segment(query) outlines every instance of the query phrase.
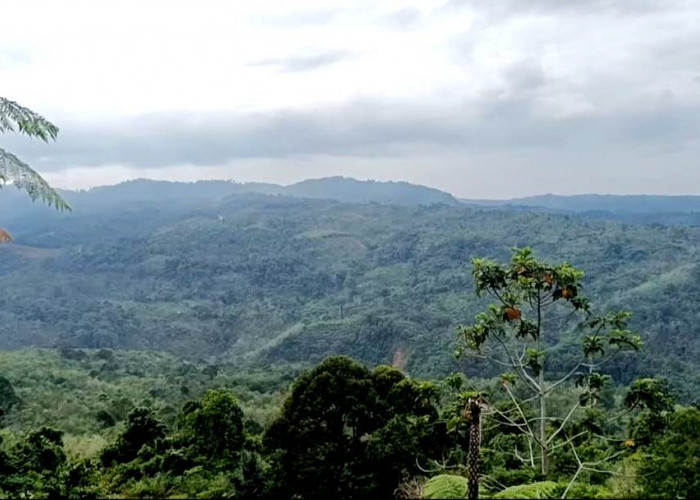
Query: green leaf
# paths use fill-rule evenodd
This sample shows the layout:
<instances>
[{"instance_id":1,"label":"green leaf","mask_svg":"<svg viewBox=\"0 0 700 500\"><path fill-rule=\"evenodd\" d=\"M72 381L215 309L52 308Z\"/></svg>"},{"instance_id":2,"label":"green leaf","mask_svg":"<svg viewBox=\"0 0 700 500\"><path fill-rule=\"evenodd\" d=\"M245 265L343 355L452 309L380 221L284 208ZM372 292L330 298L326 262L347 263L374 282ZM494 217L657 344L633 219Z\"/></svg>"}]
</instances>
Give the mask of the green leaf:
<instances>
[{"instance_id":1,"label":"green leaf","mask_svg":"<svg viewBox=\"0 0 700 500\"><path fill-rule=\"evenodd\" d=\"M588 335L584 337L583 346L583 352L586 357L593 356L597 354L604 355L605 353L603 341L602 337L595 335Z\"/></svg>"},{"instance_id":2,"label":"green leaf","mask_svg":"<svg viewBox=\"0 0 700 500\"><path fill-rule=\"evenodd\" d=\"M505 489L493 495L493 499L537 499L552 498L555 496L557 489L557 483L550 481L546 481L542 482L513 486Z\"/></svg>"},{"instance_id":3,"label":"green leaf","mask_svg":"<svg viewBox=\"0 0 700 500\"><path fill-rule=\"evenodd\" d=\"M14 155L0 148L0 188L9 185L26 191L33 200L39 199L51 206L59 210L70 210L69 206L61 197L40 175Z\"/></svg>"},{"instance_id":4,"label":"green leaf","mask_svg":"<svg viewBox=\"0 0 700 500\"><path fill-rule=\"evenodd\" d=\"M668 382L662 379L646 378L642 378L634 381L629 388L624 400L624 405L631 409L638 407L647 408L654 412L672 411L675 403L675 398Z\"/></svg>"},{"instance_id":5,"label":"green leaf","mask_svg":"<svg viewBox=\"0 0 700 500\"><path fill-rule=\"evenodd\" d=\"M424 498L429 499L458 499L466 497L468 489L468 479L461 476L443 474L431 478L424 484Z\"/></svg>"},{"instance_id":6,"label":"green leaf","mask_svg":"<svg viewBox=\"0 0 700 500\"><path fill-rule=\"evenodd\" d=\"M46 142L50 139L55 139L59 131L57 127L37 113L6 98L0 97L0 132L13 132L17 131L26 135L38 138Z\"/></svg>"},{"instance_id":7,"label":"green leaf","mask_svg":"<svg viewBox=\"0 0 700 500\"><path fill-rule=\"evenodd\" d=\"M528 348L526 352L527 356L525 364L531 368L533 372L536 377L541 372L544 360L545 355L545 351L539 351L533 348Z\"/></svg>"}]
</instances>

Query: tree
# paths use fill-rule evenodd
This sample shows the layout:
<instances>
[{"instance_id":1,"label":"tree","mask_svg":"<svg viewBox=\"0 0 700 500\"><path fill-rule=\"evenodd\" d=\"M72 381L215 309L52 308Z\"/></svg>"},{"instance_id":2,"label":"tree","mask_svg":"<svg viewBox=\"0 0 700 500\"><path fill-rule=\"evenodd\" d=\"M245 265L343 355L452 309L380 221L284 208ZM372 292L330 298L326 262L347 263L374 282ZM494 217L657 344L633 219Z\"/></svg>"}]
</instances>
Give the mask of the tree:
<instances>
[{"instance_id":1,"label":"tree","mask_svg":"<svg viewBox=\"0 0 700 500\"><path fill-rule=\"evenodd\" d=\"M0 490L5 494L13 497L34 498L38 497L57 496L50 494L60 488L61 471L66 464L67 458L63 447L62 432L48 427L43 427L25 435L9 450L9 454L0 454Z\"/></svg>"},{"instance_id":2,"label":"tree","mask_svg":"<svg viewBox=\"0 0 700 500\"><path fill-rule=\"evenodd\" d=\"M15 406L19 404L20 400L15 391L10 381L4 376L0 375L0 423L1 423L6 413L10 411Z\"/></svg>"},{"instance_id":3,"label":"tree","mask_svg":"<svg viewBox=\"0 0 700 500\"><path fill-rule=\"evenodd\" d=\"M635 381L629 388L624 400L625 406L631 410L639 410L637 418L631 421L631 434L632 440L630 444L637 446L647 446L662 436L670 424L675 404L675 397L666 379L643 378Z\"/></svg>"},{"instance_id":4,"label":"tree","mask_svg":"<svg viewBox=\"0 0 700 500\"><path fill-rule=\"evenodd\" d=\"M698 462L700 455L700 411L696 408L686 408L678 411L673 414L670 427L662 437L649 446L645 453L641 454L640 475L644 490L644 496L654 498L694 498L700 490L700 469Z\"/></svg>"},{"instance_id":5,"label":"tree","mask_svg":"<svg viewBox=\"0 0 700 500\"><path fill-rule=\"evenodd\" d=\"M278 468L279 496L309 499L334 497L351 498L390 497L404 477L418 472L416 464L432 454L441 441L436 408L437 392L433 385L413 382L396 369L382 366L372 371L347 357L338 356L327 359L314 369L301 375L296 381L279 415L265 433L264 441Z\"/></svg>"},{"instance_id":6,"label":"tree","mask_svg":"<svg viewBox=\"0 0 700 500\"><path fill-rule=\"evenodd\" d=\"M146 408L135 408L128 415L125 429L114 444L105 448L101 455L101 461L105 466L109 466L115 463L125 463L134 460L143 446L154 446L166 437L166 428L155 416L151 410Z\"/></svg>"},{"instance_id":7,"label":"tree","mask_svg":"<svg viewBox=\"0 0 700 500\"><path fill-rule=\"evenodd\" d=\"M203 397L201 402L191 402L185 405L180 416L180 427L186 444L191 445L194 452L199 456L205 457L209 460L225 460L230 461L238 458L245 440L243 421L243 413L234 395L226 390L221 389L217 390L209 390Z\"/></svg>"},{"instance_id":8,"label":"tree","mask_svg":"<svg viewBox=\"0 0 700 500\"><path fill-rule=\"evenodd\" d=\"M59 210L70 210L69 206L53 188L35 171L10 152L0 148L0 188L10 185L27 192L33 201L38 199ZM15 132L40 139L46 142L56 139L59 129L42 116L25 107L13 101L0 97L0 133ZM0 242L6 242L11 241L11 236L4 229L0 228Z\"/></svg>"},{"instance_id":9,"label":"tree","mask_svg":"<svg viewBox=\"0 0 700 500\"><path fill-rule=\"evenodd\" d=\"M63 435L62 431L46 427L40 429L28 434L25 440L17 445L14 451L15 458L19 471L55 471L66 461L66 457L63 447Z\"/></svg>"},{"instance_id":10,"label":"tree","mask_svg":"<svg viewBox=\"0 0 700 500\"><path fill-rule=\"evenodd\" d=\"M472 261L472 274L477 295L489 295L494 301L487 310L477 315L475 325L458 327L459 346L456 354L486 360L508 370L501 377L501 385L512 403L511 410L502 410L492 405L495 418L502 424L514 428L527 438L528 450L523 461L534 467L537 459L542 474L547 474L550 454L557 438L565 436L567 427L576 411L596 404L609 377L599 372L599 368L623 350L638 350L641 345L640 337L626 327L630 313L614 312L599 316L592 313L589 301L581 295L584 272L566 263L554 265L536 259L529 248L514 250L510 264L502 265L487 259L477 258ZM566 367L555 372L549 370L548 360L557 346L555 342L567 332L573 334L580 343L580 354ZM548 413L548 400L571 379L575 379L580 398L559 418ZM537 403L535 412L527 411L532 402ZM573 437L555 446L570 445Z\"/></svg>"}]
</instances>

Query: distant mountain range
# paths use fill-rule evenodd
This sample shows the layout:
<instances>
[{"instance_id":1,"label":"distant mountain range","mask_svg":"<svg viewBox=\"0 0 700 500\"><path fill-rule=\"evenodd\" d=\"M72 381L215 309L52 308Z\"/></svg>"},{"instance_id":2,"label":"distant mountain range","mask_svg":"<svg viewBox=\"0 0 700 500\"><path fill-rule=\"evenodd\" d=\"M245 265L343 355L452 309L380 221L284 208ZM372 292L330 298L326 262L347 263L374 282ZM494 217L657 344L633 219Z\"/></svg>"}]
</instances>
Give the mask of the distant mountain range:
<instances>
[{"instance_id":1,"label":"distant mountain range","mask_svg":"<svg viewBox=\"0 0 700 500\"><path fill-rule=\"evenodd\" d=\"M73 214L112 211L117 205L126 209L139 209L157 206L160 212L167 206L167 213L178 213L184 210L206 210L218 205L226 197L234 195L265 196L330 200L343 203L412 206L444 205L451 206L468 205L485 209L510 209L517 210L580 213L600 219L613 219L637 223L658 223L666 225L700 225L700 196L624 195L606 195L594 194L567 196L550 194L506 200L488 200L458 199L449 193L437 189L405 182L363 181L341 176L306 180L286 186L268 183L242 183L220 180L189 182L160 181L141 179L79 191L60 190L74 209ZM11 224L18 218L52 219L57 216L48 208L38 203L33 205L24 194L7 187L0 197L0 210L4 224Z\"/></svg>"},{"instance_id":2,"label":"distant mountain range","mask_svg":"<svg viewBox=\"0 0 700 500\"><path fill-rule=\"evenodd\" d=\"M150 202L176 198L181 201L192 200L218 200L232 194L254 193L268 195L315 199L325 199L348 203L375 203L397 205L430 205L435 204L458 205L459 201L450 194L433 188L402 182L363 181L342 177L329 177L317 179L310 179L286 186L268 183L239 183L231 181L199 181L191 183L146 180L142 179L124 182L113 186L98 187L85 191L63 191L67 199L79 202L94 199L100 203L113 202Z\"/></svg>"},{"instance_id":3,"label":"distant mountain range","mask_svg":"<svg viewBox=\"0 0 700 500\"><path fill-rule=\"evenodd\" d=\"M104 204L131 202L152 202L176 198L180 201L218 200L232 194L251 193L302 198L335 200L339 202L363 204L372 203L413 206L439 204L455 206L461 203L486 207L532 208L574 212L608 212L616 214L660 214L700 212L700 196L634 195L604 195L600 194L566 195L548 194L503 200L482 200L458 199L449 193L435 188L403 182L364 180L336 176L316 179L309 179L286 186L277 184L252 182L242 183L221 180L189 182L159 181L140 179L83 191L62 191L70 201Z\"/></svg>"},{"instance_id":4,"label":"distant mountain range","mask_svg":"<svg viewBox=\"0 0 700 500\"><path fill-rule=\"evenodd\" d=\"M629 376L660 372L691 392L700 388L696 305L700 299L700 197L630 196L546 196L504 201L460 201L443 191L401 182L372 182L337 177L304 181L290 186L220 181L185 183L139 180L83 191L62 191L74 211L60 214L10 187L0 192L0 222L15 238L15 244L0 246L0 349L33 346L102 347L161 350L194 357L213 357L264 366L272 362L316 362L330 354L349 354L370 363L389 363L397 353L406 355L411 373L442 374L459 367L450 356L454 325L470 320L484 305L473 293L465 265L474 255L508 259L512 247L532 246L543 257L571 262L587 270L587 292L604 311L621 307L635 311L635 325L646 334L648 353L639 364L615 363L616 379L627 383Z\"/></svg>"},{"instance_id":5,"label":"distant mountain range","mask_svg":"<svg viewBox=\"0 0 700 500\"><path fill-rule=\"evenodd\" d=\"M273 363L314 363L331 354L348 354L370 363L388 363L403 355L411 374L440 376L455 369L483 375L486 367L461 365L451 357L455 326L470 321L485 304L473 293L467 266L471 258L481 256L507 260L513 247L531 246L542 256L557 262L566 260L586 270L586 293L601 310L630 309L635 313L635 327L643 331L648 349L638 363L623 357L610 366L617 382L653 373L668 377L691 397L700 387L696 304L700 299L700 224L681 227L647 224L624 224L603 218L637 217L634 213L561 211L562 200L567 208L621 208L612 204L584 205L579 197L546 197L468 205L441 191L403 183L370 182L333 178L307 181L286 187L269 184L242 184L220 181L180 183L139 180L85 191L64 191L74 211L60 214L11 187L0 192L0 222L15 238L15 244L0 246L0 349L29 347L111 348L159 350L196 358L263 366ZM678 199L669 198L658 210L693 209L693 205L671 205ZM694 218L693 212L664 212L664 216ZM561 332L562 356L570 354L565 331ZM633 210L645 209L646 196ZM639 217L658 217L659 213L647 212ZM614 197L624 206L627 197Z\"/></svg>"},{"instance_id":6,"label":"distant mountain range","mask_svg":"<svg viewBox=\"0 0 700 500\"><path fill-rule=\"evenodd\" d=\"M459 201L467 204L485 206L535 207L561 211L582 212L601 211L621 214L680 213L700 212L700 196L633 195L611 195L591 194L566 196L560 195L546 194L542 195L506 200L473 200L463 199Z\"/></svg>"}]
</instances>

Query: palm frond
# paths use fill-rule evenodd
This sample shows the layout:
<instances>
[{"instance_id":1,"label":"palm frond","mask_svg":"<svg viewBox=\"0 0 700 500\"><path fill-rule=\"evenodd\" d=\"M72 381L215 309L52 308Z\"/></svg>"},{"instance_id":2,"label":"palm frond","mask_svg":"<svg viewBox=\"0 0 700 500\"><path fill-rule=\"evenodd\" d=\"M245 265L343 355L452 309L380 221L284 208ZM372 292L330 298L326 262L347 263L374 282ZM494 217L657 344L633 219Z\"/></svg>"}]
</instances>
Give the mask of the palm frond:
<instances>
[{"instance_id":1,"label":"palm frond","mask_svg":"<svg viewBox=\"0 0 700 500\"><path fill-rule=\"evenodd\" d=\"M58 133L59 129L41 115L6 98L0 97L0 132L12 132L17 131L26 135L39 138L47 143L49 139L55 140Z\"/></svg>"},{"instance_id":2,"label":"palm frond","mask_svg":"<svg viewBox=\"0 0 700 500\"><path fill-rule=\"evenodd\" d=\"M11 185L19 189L26 191L33 200L39 199L49 205L54 207L59 210L70 210L70 207L62 198L39 174L26 164L20 160L14 155L0 148L0 188Z\"/></svg>"}]
</instances>

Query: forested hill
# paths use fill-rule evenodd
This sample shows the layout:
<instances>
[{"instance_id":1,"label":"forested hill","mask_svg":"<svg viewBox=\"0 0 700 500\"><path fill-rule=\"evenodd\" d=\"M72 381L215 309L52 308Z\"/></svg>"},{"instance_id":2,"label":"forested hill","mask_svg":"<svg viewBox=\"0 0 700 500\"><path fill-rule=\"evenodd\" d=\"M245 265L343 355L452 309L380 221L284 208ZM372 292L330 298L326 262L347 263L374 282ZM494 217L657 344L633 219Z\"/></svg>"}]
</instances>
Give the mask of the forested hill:
<instances>
[{"instance_id":1,"label":"forested hill","mask_svg":"<svg viewBox=\"0 0 700 500\"><path fill-rule=\"evenodd\" d=\"M607 195L593 194L565 196L549 194L544 195L505 200L459 200L469 206L494 207L509 207L514 209L545 210L559 212L582 213L591 217L624 221L633 223L687 225L700 226L700 196L627 195Z\"/></svg>"},{"instance_id":2,"label":"forested hill","mask_svg":"<svg viewBox=\"0 0 700 500\"><path fill-rule=\"evenodd\" d=\"M278 196L333 200L351 203L372 203L402 205L425 205L438 204L455 205L460 204L451 194L433 188L402 182L361 181L343 176L307 180L286 186L266 183L239 183L231 181L200 181L191 183L160 181L142 179L81 191L60 191L73 207L92 211L113 210L116 206L135 205L149 205L167 202L178 208L211 207L225 197L234 194L252 193ZM20 193L10 189L4 191L0 199L0 209L5 217L21 216L27 211L42 211L43 207L35 207Z\"/></svg>"},{"instance_id":3,"label":"forested hill","mask_svg":"<svg viewBox=\"0 0 700 500\"><path fill-rule=\"evenodd\" d=\"M536 206L563 210L580 211L608 211L622 213L665 213L688 212L700 212L700 196L673 196L651 195L604 195L596 194L565 196L558 196L550 194L511 200L512 204L527 206Z\"/></svg>"},{"instance_id":4,"label":"forested hill","mask_svg":"<svg viewBox=\"0 0 700 500\"><path fill-rule=\"evenodd\" d=\"M468 277L469 258L482 255L506 260L514 246L532 246L542 257L568 261L587 270L586 291L603 308L625 308L635 312L635 325L645 333L648 349L638 363L621 358L612 372L621 382L649 372L684 381L684 391L700 388L696 365L700 357L696 306L700 299L699 230L695 228L627 225L583 216L441 204L423 205L353 204L253 193L225 194L218 183L172 184L166 196L145 182L133 182L102 191L91 199L75 196L73 214L56 214L40 206L3 212L3 224L14 234L17 243L1 247L0 348L15 348L31 345L54 347L105 347L161 350L198 358L213 358L260 365L289 361L315 362L332 353L346 353L371 363L405 361L409 373L427 375L441 373L456 367L451 355L454 326L471 320L484 303L475 298ZM1 193L2 204L12 200L13 190ZM469 364L471 372L482 368ZM563 341L562 356L568 355Z\"/></svg>"}]
</instances>

